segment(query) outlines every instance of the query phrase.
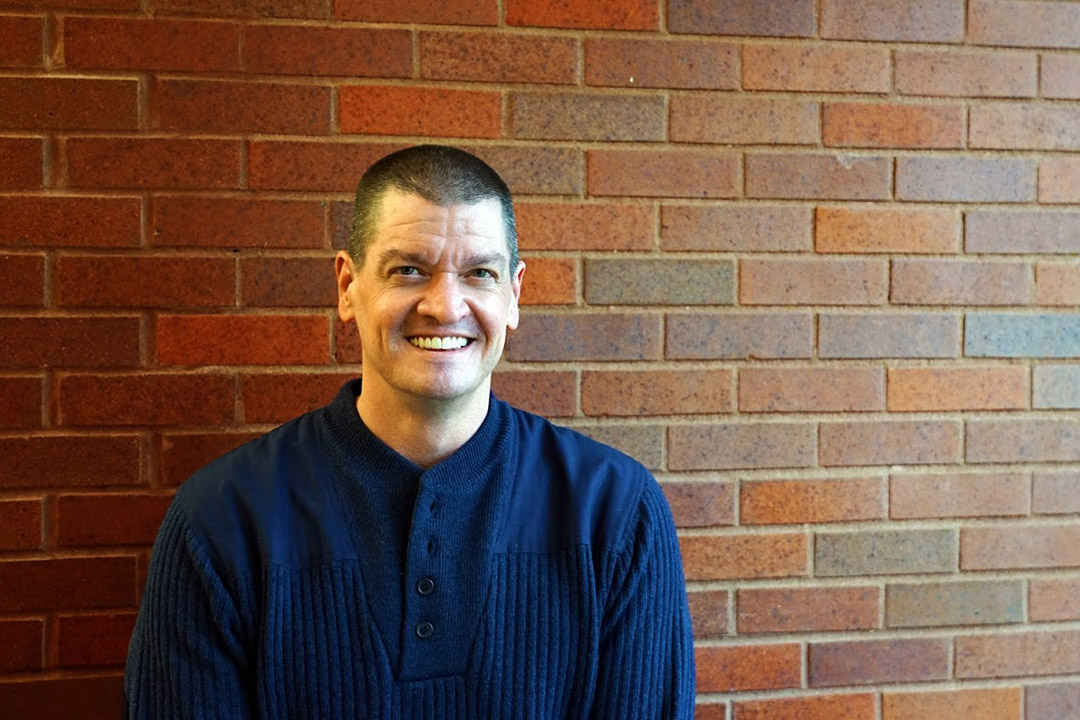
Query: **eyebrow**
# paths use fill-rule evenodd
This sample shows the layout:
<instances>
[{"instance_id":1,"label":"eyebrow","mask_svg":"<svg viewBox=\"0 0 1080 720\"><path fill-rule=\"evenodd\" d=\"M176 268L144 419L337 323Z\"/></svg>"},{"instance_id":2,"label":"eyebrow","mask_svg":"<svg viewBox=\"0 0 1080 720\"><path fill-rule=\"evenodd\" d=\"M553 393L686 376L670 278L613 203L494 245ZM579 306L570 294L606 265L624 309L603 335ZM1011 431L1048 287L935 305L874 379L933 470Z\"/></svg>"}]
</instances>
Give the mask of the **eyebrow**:
<instances>
[{"instance_id":1,"label":"eyebrow","mask_svg":"<svg viewBox=\"0 0 1080 720\"><path fill-rule=\"evenodd\" d=\"M430 264L430 258L422 254L390 248L381 252L378 258L378 267L384 267L388 264L397 261L423 266ZM508 263L509 261L505 254L498 252L482 254L470 256L465 259L464 265L471 267L503 263Z\"/></svg>"}]
</instances>

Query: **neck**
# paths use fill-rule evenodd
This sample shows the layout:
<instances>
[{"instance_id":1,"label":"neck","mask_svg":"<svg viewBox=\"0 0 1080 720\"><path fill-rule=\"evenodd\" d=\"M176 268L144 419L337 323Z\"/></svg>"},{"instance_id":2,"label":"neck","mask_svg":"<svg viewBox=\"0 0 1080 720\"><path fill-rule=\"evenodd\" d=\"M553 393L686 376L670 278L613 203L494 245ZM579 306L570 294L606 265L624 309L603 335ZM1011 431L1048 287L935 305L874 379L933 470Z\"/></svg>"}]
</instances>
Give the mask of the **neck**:
<instances>
[{"instance_id":1,"label":"neck","mask_svg":"<svg viewBox=\"0 0 1080 720\"><path fill-rule=\"evenodd\" d=\"M381 388L374 382L371 387L365 380L356 401L357 411L367 428L384 443L404 457L424 468L428 468L447 458L466 443L477 431L487 415L489 399L488 383L466 397L452 400L440 400L380 392Z\"/></svg>"}]
</instances>

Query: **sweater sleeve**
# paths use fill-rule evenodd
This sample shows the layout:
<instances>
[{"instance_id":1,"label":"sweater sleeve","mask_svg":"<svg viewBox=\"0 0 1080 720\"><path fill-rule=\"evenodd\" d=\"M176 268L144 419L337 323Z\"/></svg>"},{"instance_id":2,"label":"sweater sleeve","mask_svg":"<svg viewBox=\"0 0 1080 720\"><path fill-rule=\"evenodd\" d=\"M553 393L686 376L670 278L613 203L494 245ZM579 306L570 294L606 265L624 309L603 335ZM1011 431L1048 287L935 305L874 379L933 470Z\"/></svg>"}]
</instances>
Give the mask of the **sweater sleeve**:
<instances>
[{"instance_id":1,"label":"sweater sleeve","mask_svg":"<svg viewBox=\"0 0 1080 720\"><path fill-rule=\"evenodd\" d=\"M163 522L153 549L145 592L129 648L125 677L125 697L128 718L247 718L252 714L249 702L248 666L240 637L241 620L236 604L218 573L214 570L204 547L186 521L178 502L174 501Z\"/></svg>"},{"instance_id":2,"label":"sweater sleeve","mask_svg":"<svg viewBox=\"0 0 1080 720\"><path fill-rule=\"evenodd\" d=\"M610 582L601 639L596 695L592 717L596 720L630 718L677 720L691 720L694 714L695 676L692 633L678 543L670 510L656 481L647 476L640 502L638 519L630 525L626 548L610 556L608 576Z\"/></svg>"}]
</instances>

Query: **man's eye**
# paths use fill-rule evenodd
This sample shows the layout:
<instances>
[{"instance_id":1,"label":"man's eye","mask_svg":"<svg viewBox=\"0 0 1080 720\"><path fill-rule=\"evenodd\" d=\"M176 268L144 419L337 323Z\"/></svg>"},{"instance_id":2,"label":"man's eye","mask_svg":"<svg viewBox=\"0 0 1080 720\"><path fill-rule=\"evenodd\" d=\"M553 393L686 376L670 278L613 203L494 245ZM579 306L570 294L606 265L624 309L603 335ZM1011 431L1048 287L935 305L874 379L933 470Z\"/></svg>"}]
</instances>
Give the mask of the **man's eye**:
<instances>
[{"instance_id":1,"label":"man's eye","mask_svg":"<svg viewBox=\"0 0 1080 720\"><path fill-rule=\"evenodd\" d=\"M417 275L420 273L419 269L413 266L403 266L401 267L395 268L392 270L392 274L399 275L404 275L408 276Z\"/></svg>"},{"instance_id":2,"label":"man's eye","mask_svg":"<svg viewBox=\"0 0 1080 720\"><path fill-rule=\"evenodd\" d=\"M496 279L497 277L495 273L491 270L486 268L479 268L471 271L471 276L486 279Z\"/></svg>"}]
</instances>

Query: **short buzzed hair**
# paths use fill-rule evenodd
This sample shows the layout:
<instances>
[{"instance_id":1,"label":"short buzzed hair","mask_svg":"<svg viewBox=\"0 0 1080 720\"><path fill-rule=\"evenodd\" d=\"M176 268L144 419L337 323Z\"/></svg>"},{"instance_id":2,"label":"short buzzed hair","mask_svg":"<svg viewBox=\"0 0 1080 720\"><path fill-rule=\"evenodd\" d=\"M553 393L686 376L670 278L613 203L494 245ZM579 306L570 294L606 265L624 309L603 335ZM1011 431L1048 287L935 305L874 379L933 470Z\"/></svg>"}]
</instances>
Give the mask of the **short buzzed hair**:
<instances>
[{"instance_id":1,"label":"short buzzed hair","mask_svg":"<svg viewBox=\"0 0 1080 720\"><path fill-rule=\"evenodd\" d=\"M443 207L462 204L473 204L490 199L497 199L501 205L511 274L517 266L519 259L513 205L509 189L498 173L478 157L462 150L446 146L426 144L400 150L383 157L368 168L359 182L355 197L353 218L348 250L354 262L363 265L366 248L371 241L379 221L379 211L382 199L388 190L395 189L403 193L417 196Z\"/></svg>"}]
</instances>

